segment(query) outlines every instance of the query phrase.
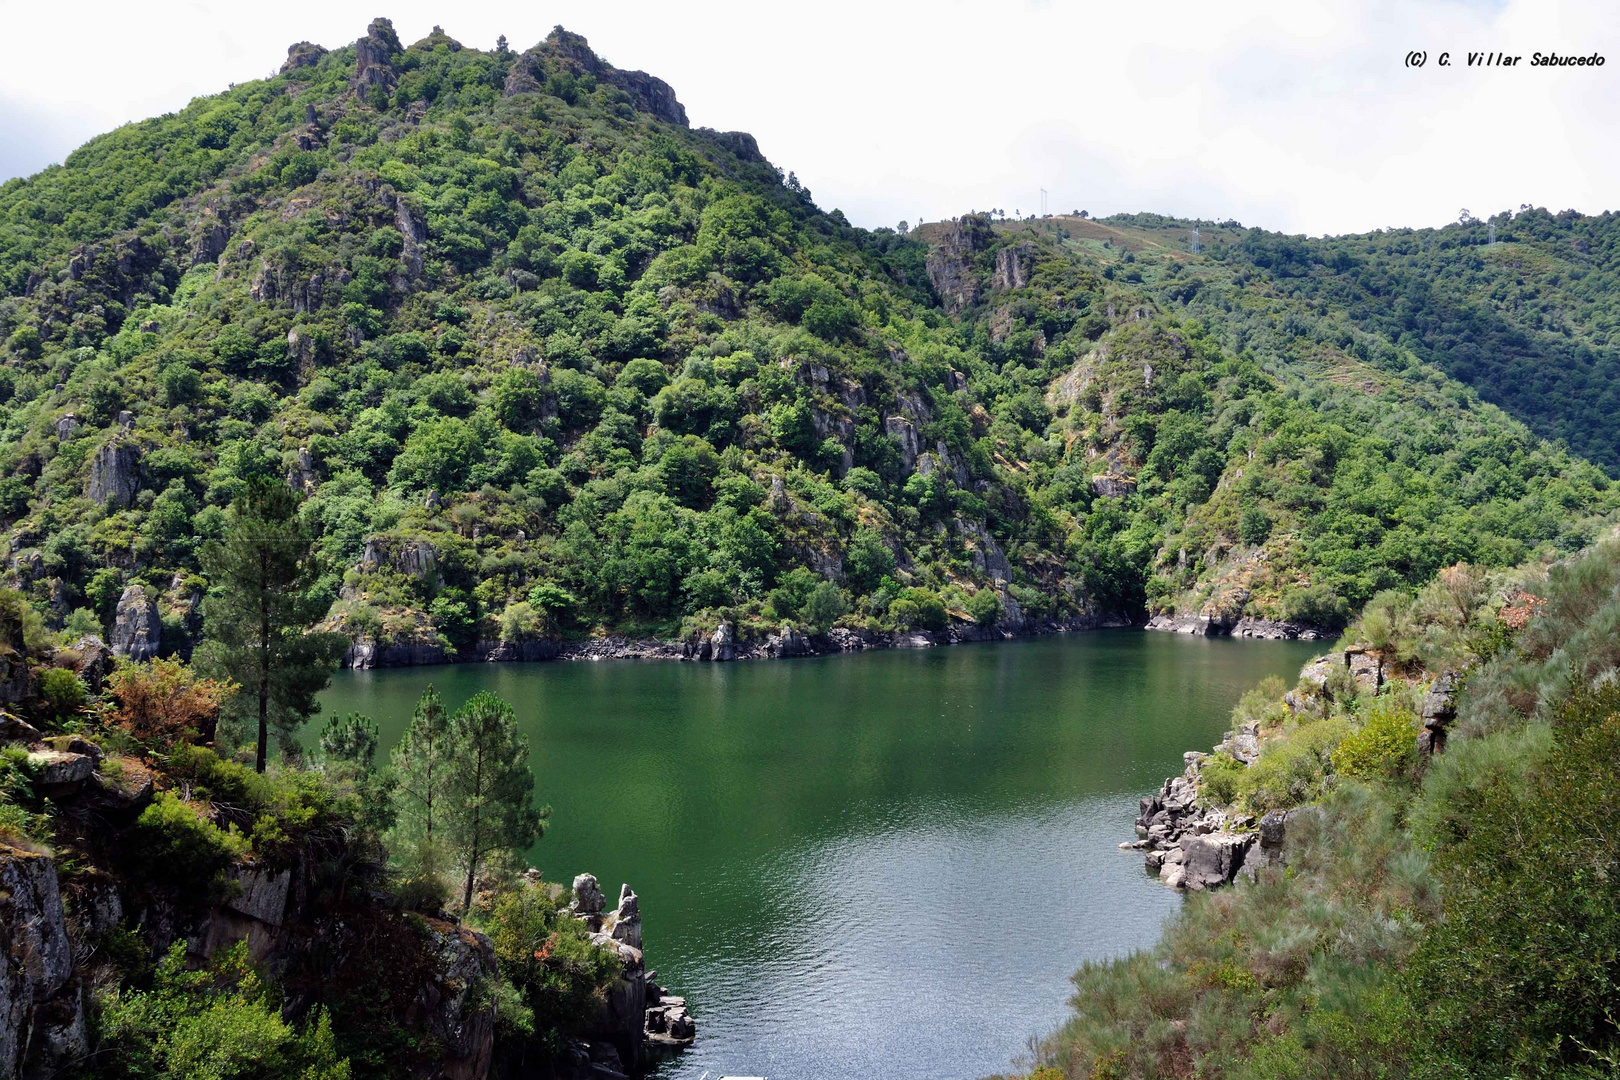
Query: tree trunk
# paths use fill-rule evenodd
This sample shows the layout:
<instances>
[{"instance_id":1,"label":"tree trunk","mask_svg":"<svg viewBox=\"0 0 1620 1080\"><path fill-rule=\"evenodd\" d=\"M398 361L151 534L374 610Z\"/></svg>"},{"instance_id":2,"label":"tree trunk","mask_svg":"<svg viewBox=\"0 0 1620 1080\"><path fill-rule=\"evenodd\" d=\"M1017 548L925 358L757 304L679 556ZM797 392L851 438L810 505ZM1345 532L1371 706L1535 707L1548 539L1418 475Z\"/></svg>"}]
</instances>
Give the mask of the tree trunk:
<instances>
[{"instance_id":1,"label":"tree trunk","mask_svg":"<svg viewBox=\"0 0 1620 1080\"><path fill-rule=\"evenodd\" d=\"M267 723L270 665L270 613L267 597L269 586L266 558L261 550L260 561L261 576L260 583L260 665L258 695L258 728L257 737L256 772L264 774L267 762Z\"/></svg>"},{"instance_id":2,"label":"tree trunk","mask_svg":"<svg viewBox=\"0 0 1620 1080\"><path fill-rule=\"evenodd\" d=\"M472 825L470 849L468 853L467 870L463 904L463 917L469 911L478 861L481 854L482 778L483 754L481 748L478 755L474 776L475 806Z\"/></svg>"}]
</instances>

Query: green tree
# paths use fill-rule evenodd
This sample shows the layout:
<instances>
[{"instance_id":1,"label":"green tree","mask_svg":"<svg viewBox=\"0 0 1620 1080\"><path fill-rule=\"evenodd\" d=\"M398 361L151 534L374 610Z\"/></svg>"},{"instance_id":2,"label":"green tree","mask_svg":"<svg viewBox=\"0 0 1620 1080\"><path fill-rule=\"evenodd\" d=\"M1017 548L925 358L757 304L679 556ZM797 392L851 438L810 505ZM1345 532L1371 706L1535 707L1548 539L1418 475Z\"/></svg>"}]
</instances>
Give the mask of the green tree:
<instances>
[{"instance_id":1,"label":"green tree","mask_svg":"<svg viewBox=\"0 0 1620 1080\"><path fill-rule=\"evenodd\" d=\"M245 691L235 700L256 709L257 730L256 771L265 770L270 725L286 731L308 720L320 708L315 696L327 685L346 645L343 636L310 631L324 612L325 603L309 594L316 570L310 534L298 517L298 497L281 481L261 476L249 479L233 504L224 539L204 546L201 558L212 588L203 605L205 640L198 650L198 666L211 675L241 684Z\"/></svg>"},{"instance_id":2,"label":"green tree","mask_svg":"<svg viewBox=\"0 0 1620 1080\"><path fill-rule=\"evenodd\" d=\"M526 737L519 733L512 708L496 695L486 692L474 696L450 719L443 831L459 865L465 870L462 911L470 909L475 878L491 856L503 852L515 853L529 847L542 835L549 808L536 809L533 804L533 776L528 763L529 748Z\"/></svg>"},{"instance_id":3,"label":"green tree","mask_svg":"<svg viewBox=\"0 0 1620 1080\"><path fill-rule=\"evenodd\" d=\"M449 747L450 720L436 689L430 684L419 699L403 737L390 754L396 778L396 799L398 810L398 827L419 833L429 841L433 840L436 809L442 812L449 769Z\"/></svg>"},{"instance_id":4,"label":"green tree","mask_svg":"<svg viewBox=\"0 0 1620 1080\"><path fill-rule=\"evenodd\" d=\"M842 590L832 582L823 580L811 591L804 607L803 616L808 625L819 633L823 633L848 611L848 605Z\"/></svg>"},{"instance_id":5,"label":"green tree","mask_svg":"<svg viewBox=\"0 0 1620 1080\"><path fill-rule=\"evenodd\" d=\"M342 762L364 772L372 771L378 743L377 727L370 718L360 713L353 713L344 716L334 717L327 725L321 736L320 745L323 752L331 759Z\"/></svg>"}]
</instances>

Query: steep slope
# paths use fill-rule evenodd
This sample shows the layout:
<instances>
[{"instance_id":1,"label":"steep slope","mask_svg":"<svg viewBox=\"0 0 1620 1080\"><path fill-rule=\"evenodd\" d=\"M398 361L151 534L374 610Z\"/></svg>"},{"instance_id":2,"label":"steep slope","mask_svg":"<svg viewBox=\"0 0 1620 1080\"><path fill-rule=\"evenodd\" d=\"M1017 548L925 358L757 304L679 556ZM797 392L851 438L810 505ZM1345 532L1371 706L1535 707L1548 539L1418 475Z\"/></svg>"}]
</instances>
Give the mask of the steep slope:
<instances>
[{"instance_id":1,"label":"steep slope","mask_svg":"<svg viewBox=\"0 0 1620 1080\"><path fill-rule=\"evenodd\" d=\"M59 167L0 189L0 516L11 550L5 573L56 625L110 630L128 584L157 597L163 651L189 649L201 589L195 556L245 476L272 472L302 491L321 535L331 622L376 656L522 655L533 642L605 631L672 637L730 624L742 638L791 623L814 630L1012 632L1161 612L1228 627L1242 617L1331 626L1379 589L1415 583L1460 557L1496 564L1582 543L1616 499L1602 472L1545 443L1422 362L1370 363L1351 341L1322 340L1279 360L1262 335L1171 295L1186 256L1125 253L1074 230L1019 231L975 216L908 234L856 229L763 159L749 135L691 129L671 87L644 73L618 71L561 28L529 51L467 49L438 31L407 49L381 19L352 47L294 45L280 74L93 140Z\"/></svg>"}]
</instances>

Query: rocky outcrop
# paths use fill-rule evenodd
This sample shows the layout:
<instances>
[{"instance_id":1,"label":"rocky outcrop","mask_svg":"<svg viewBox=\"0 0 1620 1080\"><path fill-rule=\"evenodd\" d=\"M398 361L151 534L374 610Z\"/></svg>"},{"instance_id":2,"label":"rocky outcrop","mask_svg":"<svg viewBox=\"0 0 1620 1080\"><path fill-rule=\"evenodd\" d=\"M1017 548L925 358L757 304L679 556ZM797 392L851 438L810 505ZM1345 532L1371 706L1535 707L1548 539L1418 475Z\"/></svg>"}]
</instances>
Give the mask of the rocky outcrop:
<instances>
[{"instance_id":1,"label":"rocky outcrop","mask_svg":"<svg viewBox=\"0 0 1620 1080\"><path fill-rule=\"evenodd\" d=\"M355 87L363 92L374 86L391 89L397 81L397 75L392 66L392 58L404 51L389 18L376 18L369 24L366 35L356 41L356 67L352 82Z\"/></svg>"},{"instance_id":2,"label":"rocky outcrop","mask_svg":"<svg viewBox=\"0 0 1620 1080\"><path fill-rule=\"evenodd\" d=\"M930 284L949 314L957 314L977 303L980 295L980 280L975 265L977 253L988 248L995 235L987 215L970 214L944 225L940 236L926 256L925 265Z\"/></svg>"},{"instance_id":3,"label":"rocky outcrop","mask_svg":"<svg viewBox=\"0 0 1620 1080\"><path fill-rule=\"evenodd\" d=\"M548 66L573 75L588 75L625 93L634 109L666 123L687 127L688 120L684 107L669 84L645 72L620 70L604 61L593 52L585 38L556 26L545 41L522 53L509 71L504 88L505 96L536 92L545 87Z\"/></svg>"},{"instance_id":4,"label":"rocky outcrop","mask_svg":"<svg viewBox=\"0 0 1620 1080\"><path fill-rule=\"evenodd\" d=\"M140 455L137 447L117 437L103 444L92 459L84 495L94 504L127 510L133 503L140 487L139 467Z\"/></svg>"},{"instance_id":5,"label":"rocky outcrop","mask_svg":"<svg viewBox=\"0 0 1620 1080\"><path fill-rule=\"evenodd\" d=\"M572 905L577 914L584 916L600 916L605 907L605 897L600 888L596 877L588 873L581 873L574 878L572 885L573 901Z\"/></svg>"},{"instance_id":6,"label":"rocky outcrop","mask_svg":"<svg viewBox=\"0 0 1620 1080\"><path fill-rule=\"evenodd\" d=\"M1126 476L1110 473L1106 473L1091 477L1090 486L1093 494L1097 496L1116 497L1125 497L1134 494L1137 485L1135 480Z\"/></svg>"},{"instance_id":7,"label":"rocky outcrop","mask_svg":"<svg viewBox=\"0 0 1620 1080\"><path fill-rule=\"evenodd\" d=\"M1420 704L1420 715L1423 726L1417 740L1420 754L1438 754L1444 752L1448 731L1457 714L1456 696L1460 682L1455 672L1448 670L1442 672L1430 685Z\"/></svg>"},{"instance_id":8,"label":"rocky outcrop","mask_svg":"<svg viewBox=\"0 0 1620 1080\"><path fill-rule=\"evenodd\" d=\"M407 577L432 585L437 582L439 559L437 551L430 542L420 539L401 539L390 537L375 536L367 538L358 567L363 572L370 572L385 566L391 567Z\"/></svg>"},{"instance_id":9,"label":"rocky outcrop","mask_svg":"<svg viewBox=\"0 0 1620 1080\"><path fill-rule=\"evenodd\" d=\"M91 694L100 694L105 678L112 673L114 662L114 654L107 644L98 636L90 635L78 639L64 654L58 652L58 662L64 659L70 660L75 671Z\"/></svg>"},{"instance_id":10,"label":"rocky outcrop","mask_svg":"<svg viewBox=\"0 0 1620 1080\"><path fill-rule=\"evenodd\" d=\"M1026 243L1008 245L996 253L996 266L992 287L999 292L1021 288L1028 284L1029 275L1034 263L1034 247Z\"/></svg>"},{"instance_id":11,"label":"rocky outcrop","mask_svg":"<svg viewBox=\"0 0 1620 1080\"><path fill-rule=\"evenodd\" d=\"M638 950L642 948L641 922L638 898L627 883L622 885L619 903L612 917L612 927L610 934L613 940L630 946Z\"/></svg>"},{"instance_id":12,"label":"rocky outcrop","mask_svg":"<svg viewBox=\"0 0 1620 1080\"><path fill-rule=\"evenodd\" d=\"M0 1078L7 1080L23 1075L25 1059L33 1072L50 1076L56 1064L88 1051L82 994L73 979L73 956L54 864L49 857L0 845L0 945L10 960L0 978Z\"/></svg>"},{"instance_id":13,"label":"rocky outcrop","mask_svg":"<svg viewBox=\"0 0 1620 1080\"><path fill-rule=\"evenodd\" d=\"M158 655L161 644L161 623L155 599L140 584L131 584L123 590L117 605L111 645L114 655L137 661L148 660Z\"/></svg>"},{"instance_id":14,"label":"rocky outcrop","mask_svg":"<svg viewBox=\"0 0 1620 1080\"><path fill-rule=\"evenodd\" d=\"M321 46L307 41L300 41L288 47L287 58L279 69L279 74L284 75L299 69L315 66L328 51Z\"/></svg>"},{"instance_id":15,"label":"rocky outcrop","mask_svg":"<svg viewBox=\"0 0 1620 1080\"><path fill-rule=\"evenodd\" d=\"M1263 640L1320 640L1330 636L1328 632L1313 626L1277 620L1216 614L1194 614L1180 613L1153 615L1145 625L1145 629L1209 637L1225 636Z\"/></svg>"}]
</instances>

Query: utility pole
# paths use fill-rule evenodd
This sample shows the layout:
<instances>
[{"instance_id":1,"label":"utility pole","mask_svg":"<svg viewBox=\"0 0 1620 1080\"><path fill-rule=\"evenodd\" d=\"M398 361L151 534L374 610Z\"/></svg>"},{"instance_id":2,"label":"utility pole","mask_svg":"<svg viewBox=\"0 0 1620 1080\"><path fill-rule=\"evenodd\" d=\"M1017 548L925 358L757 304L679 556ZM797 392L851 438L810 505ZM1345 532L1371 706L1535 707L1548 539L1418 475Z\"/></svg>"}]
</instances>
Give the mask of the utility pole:
<instances>
[{"instance_id":1,"label":"utility pole","mask_svg":"<svg viewBox=\"0 0 1620 1080\"><path fill-rule=\"evenodd\" d=\"M1040 213L1043 218L1047 215L1048 197L1048 191L1044 188L1040 188Z\"/></svg>"},{"instance_id":2,"label":"utility pole","mask_svg":"<svg viewBox=\"0 0 1620 1080\"><path fill-rule=\"evenodd\" d=\"M1191 253L1197 254L1201 251L1200 244L1200 238L1198 228L1194 227L1191 232Z\"/></svg>"},{"instance_id":3,"label":"utility pole","mask_svg":"<svg viewBox=\"0 0 1620 1080\"><path fill-rule=\"evenodd\" d=\"M1493 221L1488 227L1488 247L1494 248L1496 242L1496 227Z\"/></svg>"}]
</instances>

